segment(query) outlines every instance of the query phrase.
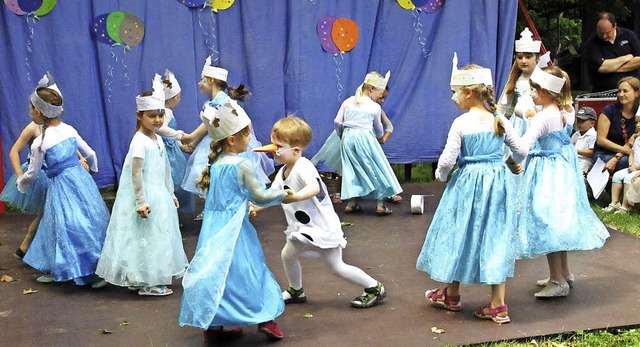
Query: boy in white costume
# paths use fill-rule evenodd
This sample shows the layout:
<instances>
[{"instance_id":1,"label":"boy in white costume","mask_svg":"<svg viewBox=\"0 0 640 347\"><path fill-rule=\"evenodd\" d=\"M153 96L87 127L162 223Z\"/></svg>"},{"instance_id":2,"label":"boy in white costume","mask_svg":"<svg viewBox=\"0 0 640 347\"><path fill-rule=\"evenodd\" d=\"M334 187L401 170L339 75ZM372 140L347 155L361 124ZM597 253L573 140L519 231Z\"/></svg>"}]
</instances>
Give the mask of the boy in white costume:
<instances>
[{"instance_id":1,"label":"boy in white costume","mask_svg":"<svg viewBox=\"0 0 640 347\"><path fill-rule=\"evenodd\" d=\"M303 150L309 145L312 136L310 126L300 118L289 116L278 121L274 126L271 133L272 144L255 150L274 153L274 161L283 164L273 181L272 188L289 189L295 192L291 197L292 203L282 205L287 220L286 243L281 254L289 286L282 294L286 304L307 302L307 298L302 286L302 271L299 259L301 256L312 257L321 257L325 259L330 272L365 288L363 293L350 302L352 306L360 308L372 307L386 296L385 288L381 283L367 274L362 269L344 263L342 259L342 249L346 247L347 242L342 232L340 220L333 207L328 191L314 165L306 158L302 157Z\"/></svg>"}]
</instances>

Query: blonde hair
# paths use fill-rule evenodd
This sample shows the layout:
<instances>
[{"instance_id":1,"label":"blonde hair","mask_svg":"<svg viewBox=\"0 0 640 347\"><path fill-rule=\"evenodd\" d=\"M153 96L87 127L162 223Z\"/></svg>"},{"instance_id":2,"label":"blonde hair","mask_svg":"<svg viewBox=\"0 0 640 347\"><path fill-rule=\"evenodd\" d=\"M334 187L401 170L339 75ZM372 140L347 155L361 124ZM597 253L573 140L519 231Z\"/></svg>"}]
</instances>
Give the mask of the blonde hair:
<instances>
[{"instance_id":1,"label":"blonde hair","mask_svg":"<svg viewBox=\"0 0 640 347\"><path fill-rule=\"evenodd\" d=\"M44 101L52 105L57 106L61 106L63 101L62 97L56 90L49 88L45 87L41 87L36 90L37 95ZM49 118L44 116L41 111L31 104L31 106L41 114L44 120L44 125L42 131L42 141L38 149L42 152L42 146L44 142L45 133L48 126L50 122L59 117L53 118Z\"/></svg>"},{"instance_id":2,"label":"blonde hair","mask_svg":"<svg viewBox=\"0 0 640 347\"><path fill-rule=\"evenodd\" d=\"M560 92L557 93L543 88L538 84L530 80L529 82L532 87L539 90L543 90L552 96L553 100L561 111L566 105L567 93L569 98L571 98L571 93L569 80L567 79L564 84ZM542 68L542 71L546 72L556 77L563 78L568 78L568 75L563 70L556 66L547 66ZM563 126L566 126L566 120L565 115L561 113L562 118Z\"/></svg>"},{"instance_id":3,"label":"blonde hair","mask_svg":"<svg viewBox=\"0 0 640 347\"><path fill-rule=\"evenodd\" d=\"M210 146L211 153L208 156L208 164L202 172L196 179L196 186L205 192L207 192L209 188L210 182L210 168L213 163L217 160L221 152L223 152L228 144L228 138L231 136L249 136L250 132L250 126L252 125L247 125L246 127L236 133L218 141L211 141Z\"/></svg>"},{"instance_id":4,"label":"blonde hair","mask_svg":"<svg viewBox=\"0 0 640 347\"><path fill-rule=\"evenodd\" d=\"M361 98L364 94L364 93L367 88L371 88L376 89L376 87L367 83L362 83L356 90L354 103L359 104ZM383 76L379 73L375 71L368 73L377 77L383 78L385 76Z\"/></svg>"},{"instance_id":5,"label":"blonde hair","mask_svg":"<svg viewBox=\"0 0 640 347\"><path fill-rule=\"evenodd\" d=\"M490 112L494 114L494 132L496 136L502 136L505 132L505 128L501 118L496 116L497 108L494 96L494 90L493 86L489 86L482 84L473 84L475 85L464 86L461 88L471 91L479 100L483 101L484 107ZM461 70L472 70L484 68L475 64L471 64L462 68Z\"/></svg>"},{"instance_id":6,"label":"blonde hair","mask_svg":"<svg viewBox=\"0 0 640 347\"><path fill-rule=\"evenodd\" d=\"M288 116L277 121L274 125L271 132L271 137L275 139L286 143L293 147L299 147L305 150L312 140L312 131L309 125L305 121L298 117L289 114Z\"/></svg>"}]
</instances>

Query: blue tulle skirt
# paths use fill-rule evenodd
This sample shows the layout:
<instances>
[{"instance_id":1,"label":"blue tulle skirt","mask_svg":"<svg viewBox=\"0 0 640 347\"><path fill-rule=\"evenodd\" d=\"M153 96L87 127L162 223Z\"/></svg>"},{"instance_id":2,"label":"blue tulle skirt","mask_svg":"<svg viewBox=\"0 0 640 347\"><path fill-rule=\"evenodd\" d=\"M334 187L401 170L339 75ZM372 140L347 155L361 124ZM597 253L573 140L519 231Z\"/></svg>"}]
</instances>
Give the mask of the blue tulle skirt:
<instances>
[{"instance_id":1,"label":"blue tulle skirt","mask_svg":"<svg viewBox=\"0 0 640 347\"><path fill-rule=\"evenodd\" d=\"M195 213L195 198L193 194L184 190L181 186L184 179L187 166L187 160L184 154L180 148L177 141L163 137L167 156L171 169L171 173L174 186L174 194L179 202L178 213Z\"/></svg>"},{"instance_id":2,"label":"blue tulle skirt","mask_svg":"<svg viewBox=\"0 0 640 347\"><path fill-rule=\"evenodd\" d=\"M359 197L366 199L382 200L387 197L401 193L402 189L385 155L372 130L359 128L345 128L341 138L341 146L342 178L341 195L343 200Z\"/></svg>"},{"instance_id":3,"label":"blue tulle skirt","mask_svg":"<svg viewBox=\"0 0 640 347\"><path fill-rule=\"evenodd\" d=\"M342 165L340 151L340 139L338 136L336 131L334 130L327 139L321 148L311 160L312 163L317 166L321 162L333 169L337 173L342 176Z\"/></svg>"},{"instance_id":4,"label":"blue tulle skirt","mask_svg":"<svg viewBox=\"0 0 640 347\"><path fill-rule=\"evenodd\" d=\"M15 174L11 176L0 195L0 200L1 200L19 209L23 212L30 213L41 213L44 207L45 201L50 179L46 175L45 170L40 170L39 174L30 186L26 193L22 193L17 190L16 182L17 178ZM28 167L28 163L24 163L22 166L23 171L26 171Z\"/></svg>"}]
</instances>

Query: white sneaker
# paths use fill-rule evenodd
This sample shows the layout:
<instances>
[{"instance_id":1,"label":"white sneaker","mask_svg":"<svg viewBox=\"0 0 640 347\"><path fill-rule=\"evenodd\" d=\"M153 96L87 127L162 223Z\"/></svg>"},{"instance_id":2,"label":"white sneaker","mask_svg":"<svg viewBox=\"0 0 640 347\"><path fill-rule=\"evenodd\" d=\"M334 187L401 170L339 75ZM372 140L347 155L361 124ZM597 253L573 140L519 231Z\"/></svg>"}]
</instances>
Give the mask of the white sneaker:
<instances>
[{"instance_id":1,"label":"white sneaker","mask_svg":"<svg viewBox=\"0 0 640 347\"><path fill-rule=\"evenodd\" d=\"M602 209L603 212L612 212L617 210L621 208L621 204L620 203L612 204L610 203L607 207L603 208Z\"/></svg>"}]
</instances>

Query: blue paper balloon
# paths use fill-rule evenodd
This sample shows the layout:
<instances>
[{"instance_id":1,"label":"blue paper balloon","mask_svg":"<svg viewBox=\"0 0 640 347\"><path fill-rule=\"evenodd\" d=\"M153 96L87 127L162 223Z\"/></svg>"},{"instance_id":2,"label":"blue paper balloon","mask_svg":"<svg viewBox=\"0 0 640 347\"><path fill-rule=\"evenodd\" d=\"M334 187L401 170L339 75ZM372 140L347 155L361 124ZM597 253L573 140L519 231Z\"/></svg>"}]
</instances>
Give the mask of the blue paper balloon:
<instances>
[{"instance_id":1,"label":"blue paper balloon","mask_svg":"<svg viewBox=\"0 0 640 347\"><path fill-rule=\"evenodd\" d=\"M92 30L98 41L110 45L117 43L109 36L107 29L107 18L109 15L109 13L105 13L97 16L93 19Z\"/></svg>"},{"instance_id":2,"label":"blue paper balloon","mask_svg":"<svg viewBox=\"0 0 640 347\"><path fill-rule=\"evenodd\" d=\"M34 12L39 9L42 5L43 4L43 0L18 0L18 5L22 11L29 13Z\"/></svg>"},{"instance_id":3,"label":"blue paper balloon","mask_svg":"<svg viewBox=\"0 0 640 347\"><path fill-rule=\"evenodd\" d=\"M425 5L430 1L428 0L412 0L413 4L414 2L415 7L421 7Z\"/></svg>"},{"instance_id":4,"label":"blue paper balloon","mask_svg":"<svg viewBox=\"0 0 640 347\"><path fill-rule=\"evenodd\" d=\"M203 7L207 0L178 0L178 1L186 6L191 7Z\"/></svg>"}]
</instances>

